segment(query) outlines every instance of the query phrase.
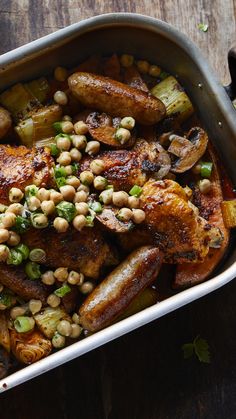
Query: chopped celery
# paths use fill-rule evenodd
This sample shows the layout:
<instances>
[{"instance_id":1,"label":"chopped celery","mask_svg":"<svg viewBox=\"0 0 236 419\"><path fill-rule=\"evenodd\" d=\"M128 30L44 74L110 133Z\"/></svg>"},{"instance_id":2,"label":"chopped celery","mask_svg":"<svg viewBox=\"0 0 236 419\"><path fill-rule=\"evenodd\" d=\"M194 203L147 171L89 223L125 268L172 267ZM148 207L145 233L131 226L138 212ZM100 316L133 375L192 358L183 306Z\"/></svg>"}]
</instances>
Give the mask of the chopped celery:
<instances>
[{"instance_id":1,"label":"chopped celery","mask_svg":"<svg viewBox=\"0 0 236 419\"><path fill-rule=\"evenodd\" d=\"M63 308L59 307L53 308L49 307L45 307L47 308L42 309L39 313L35 314L34 317L36 324L41 331L46 337L51 339L56 331L58 323L62 320L69 320L70 322L70 318Z\"/></svg>"}]
</instances>

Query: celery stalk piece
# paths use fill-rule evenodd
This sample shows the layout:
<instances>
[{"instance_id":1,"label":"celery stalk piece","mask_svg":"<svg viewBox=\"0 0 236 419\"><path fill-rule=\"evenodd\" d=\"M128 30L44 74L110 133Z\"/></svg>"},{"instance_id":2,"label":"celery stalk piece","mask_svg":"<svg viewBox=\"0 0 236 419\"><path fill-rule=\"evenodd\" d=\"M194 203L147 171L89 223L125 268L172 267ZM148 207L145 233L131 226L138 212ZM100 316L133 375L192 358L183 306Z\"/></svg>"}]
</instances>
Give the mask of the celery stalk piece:
<instances>
[{"instance_id":1,"label":"celery stalk piece","mask_svg":"<svg viewBox=\"0 0 236 419\"><path fill-rule=\"evenodd\" d=\"M70 317L62 307L50 308L52 307L46 307L38 313L33 316L35 320L36 324L41 331L46 337L51 339L56 331L58 323L62 320L66 320L71 321Z\"/></svg>"},{"instance_id":2,"label":"celery stalk piece","mask_svg":"<svg viewBox=\"0 0 236 419\"><path fill-rule=\"evenodd\" d=\"M176 79L172 76L169 76L155 86L153 88L151 91L152 94L159 99L165 104L166 108L167 116L175 116L178 121L182 122L189 118L193 114L194 110L193 106L189 98L180 85Z\"/></svg>"},{"instance_id":3,"label":"celery stalk piece","mask_svg":"<svg viewBox=\"0 0 236 419\"><path fill-rule=\"evenodd\" d=\"M31 92L26 89L23 84L19 83L9 89L3 92L0 96L0 102L12 115L15 121L17 121L23 118L27 117L28 113L36 106L40 106L40 102L33 96Z\"/></svg>"},{"instance_id":4,"label":"celery stalk piece","mask_svg":"<svg viewBox=\"0 0 236 419\"><path fill-rule=\"evenodd\" d=\"M38 100L41 104L45 102L46 99L50 89L50 87L46 78L45 77L41 77L41 78L34 80L24 85L27 90Z\"/></svg>"}]
</instances>

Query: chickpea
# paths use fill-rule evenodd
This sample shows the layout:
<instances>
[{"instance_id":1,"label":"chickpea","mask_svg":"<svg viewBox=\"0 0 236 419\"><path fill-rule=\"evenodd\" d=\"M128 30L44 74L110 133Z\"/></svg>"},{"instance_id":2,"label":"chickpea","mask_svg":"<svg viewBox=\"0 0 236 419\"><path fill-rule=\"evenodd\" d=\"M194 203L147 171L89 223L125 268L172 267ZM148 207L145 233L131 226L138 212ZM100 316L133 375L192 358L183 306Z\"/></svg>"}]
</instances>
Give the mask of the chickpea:
<instances>
[{"instance_id":1,"label":"chickpea","mask_svg":"<svg viewBox=\"0 0 236 419\"><path fill-rule=\"evenodd\" d=\"M120 58L121 65L126 68L131 67L133 65L134 61L134 57L131 55L127 54L123 54Z\"/></svg>"},{"instance_id":2,"label":"chickpea","mask_svg":"<svg viewBox=\"0 0 236 419\"><path fill-rule=\"evenodd\" d=\"M53 285L55 282L54 272L52 271L46 271L41 277L41 281L46 285Z\"/></svg>"},{"instance_id":3,"label":"chickpea","mask_svg":"<svg viewBox=\"0 0 236 419\"><path fill-rule=\"evenodd\" d=\"M132 213L131 209L127 208L122 208L118 213L118 214L117 218L122 221L129 221L133 216L133 211Z\"/></svg>"},{"instance_id":4,"label":"chickpea","mask_svg":"<svg viewBox=\"0 0 236 419\"><path fill-rule=\"evenodd\" d=\"M63 336L69 337L72 331L72 328L70 322L67 320L62 320L58 323L57 328L58 333L59 333Z\"/></svg>"},{"instance_id":5,"label":"chickpea","mask_svg":"<svg viewBox=\"0 0 236 419\"><path fill-rule=\"evenodd\" d=\"M64 169L67 176L69 176L73 174L72 166L70 165L66 165L68 166L64 166Z\"/></svg>"},{"instance_id":6,"label":"chickpea","mask_svg":"<svg viewBox=\"0 0 236 419\"><path fill-rule=\"evenodd\" d=\"M161 68L159 66L155 65L151 65L149 69L149 75L153 77L159 77L160 73L161 73Z\"/></svg>"},{"instance_id":7,"label":"chickpea","mask_svg":"<svg viewBox=\"0 0 236 419\"><path fill-rule=\"evenodd\" d=\"M122 144L124 144L130 139L131 135L130 131L128 129L122 128L118 128L115 134L115 138Z\"/></svg>"},{"instance_id":8,"label":"chickpea","mask_svg":"<svg viewBox=\"0 0 236 419\"><path fill-rule=\"evenodd\" d=\"M56 91L54 95L54 100L57 104L62 105L62 106L67 104L68 103L68 99L66 94L62 91Z\"/></svg>"},{"instance_id":9,"label":"chickpea","mask_svg":"<svg viewBox=\"0 0 236 419\"><path fill-rule=\"evenodd\" d=\"M90 188L87 186L82 184L77 188L77 192L83 191L87 193L87 196L90 192Z\"/></svg>"},{"instance_id":10,"label":"chickpea","mask_svg":"<svg viewBox=\"0 0 236 419\"><path fill-rule=\"evenodd\" d=\"M35 211L41 206L41 202L40 201L36 196L33 196L29 198L27 202L28 207L30 211Z\"/></svg>"},{"instance_id":11,"label":"chickpea","mask_svg":"<svg viewBox=\"0 0 236 419\"><path fill-rule=\"evenodd\" d=\"M44 188L40 188L37 193L37 195L36 195L38 199L42 202L42 201L46 201L50 199L50 191Z\"/></svg>"},{"instance_id":12,"label":"chickpea","mask_svg":"<svg viewBox=\"0 0 236 419\"><path fill-rule=\"evenodd\" d=\"M86 148L87 144L87 140L85 135L71 135L73 146L74 144L74 147L80 150Z\"/></svg>"},{"instance_id":13,"label":"chickpea","mask_svg":"<svg viewBox=\"0 0 236 419\"><path fill-rule=\"evenodd\" d=\"M139 60L138 62L137 60L137 67L140 73L145 74L147 74L149 71L150 65L147 61L143 60Z\"/></svg>"},{"instance_id":14,"label":"chickpea","mask_svg":"<svg viewBox=\"0 0 236 419\"><path fill-rule=\"evenodd\" d=\"M36 228L46 228L48 225L48 219L46 215L42 213L43 214L38 213L40 214L35 214L35 217L33 219L33 226Z\"/></svg>"},{"instance_id":15,"label":"chickpea","mask_svg":"<svg viewBox=\"0 0 236 419\"><path fill-rule=\"evenodd\" d=\"M32 299L29 302L29 309L33 315L37 313L41 310L42 306L42 302L40 300Z\"/></svg>"},{"instance_id":16,"label":"chickpea","mask_svg":"<svg viewBox=\"0 0 236 419\"><path fill-rule=\"evenodd\" d=\"M82 159L82 155L80 151L76 148L73 148L70 150L70 154L72 161L78 162Z\"/></svg>"},{"instance_id":17,"label":"chickpea","mask_svg":"<svg viewBox=\"0 0 236 419\"><path fill-rule=\"evenodd\" d=\"M74 127L72 123L73 122L67 121L62 121L61 126L63 133L68 134L69 134L73 131Z\"/></svg>"},{"instance_id":18,"label":"chickpea","mask_svg":"<svg viewBox=\"0 0 236 419\"><path fill-rule=\"evenodd\" d=\"M88 294L92 292L94 288L94 284L92 282L88 281L84 282L79 288L81 293L84 294Z\"/></svg>"},{"instance_id":19,"label":"chickpea","mask_svg":"<svg viewBox=\"0 0 236 419\"><path fill-rule=\"evenodd\" d=\"M104 164L103 160L99 159L97 159L93 160L90 164L90 170L94 173L92 174L98 175L104 171L105 169L105 162Z\"/></svg>"},{"instance_id":20,"label":"chickpea","mask_svg":"<svg viewBox=\"0 0 236 419\"><path fill-rule=\"evenodd\" d=\"M60 297L59 297L54 294L50 294L47 299L47 303L50 307L55 308L59 306L61 301Z\"/></svg>"},{"instance_id":21,"label":"chickpea","mask_svg":"<svg viewBox=\"0 0 236 419\"><path fill-rule=\"evenodd\" d=\"M49 201L43 201L41 204L41 208L42 210L45 215L52 215L50 214L54 213L55 209L55 205L53 201L51 200L47 200Z\"/></svg>"},{"instance_id":22,"label":"chickpea","mask_svg":"<svg viewBox=\"0 0 236 419\"><path fill-rule=\"evenodd\" d=\"M80 179L81 183L85 184L87 186L92 184L94 179L94 176L92 172L88 171L84 171L80 173Z\"/></svg>"},{"instance_id":23,"label":"chickpea","mask_svg":"<svg viewBox=\"0 0 236 419\"><path fill-rule=\"evenodd\" d=\"M72 316L72 320L75 324L79 324L80 322L80 318L78 314L76 313L75 312Z\"/></svg>"},{"instance_id":24,"label":"chickpea","mask_svg":"<svg viewBox=\"0 0 236 419\"><path fill-rule=\"evenodd\" d=\"M16 219L16 215L14 213L8 212L9 213L5 213L1 220L2 224L4 228L9 228L13 226L14 226Z\"/></svg>"},{"instance_id":25,"label":"chickpea","mask_svg":"<svg viewBox=\"0 0 236 419\"><path fill-rule=\"evenodd\" d=\"M194 167L193 165L192 172L197 175L201 173L201 164L197 163L199 164L196 164Z\"/></svg>"},{"instance_id":26,"label":"chickpea","mask_svg":"<svg viewBox=\"0 0 236 419\"><path fill-rule=\"evenodd\" d=\"M77 324L73 323L75 324L71 324L71 332L70 336L71 338L75 338L75 339L79 337L81 334L83 329L82 328L82 327Z\"/></svg>"},{"instance_id":27,"label":"chickpea","mask_svg":"<svg viewBox=\"0 0 236 419\"><path fill-rule=\"evenodd\" d=\"M112 201L113 192L113 188L108 188L110 189L107 189L101 192L99 196L100 200L106 205L110 204Z\"/></svg>"},{"instance_id":28,"label":"chickpea","mask_svg":"<svg viewBox=\"0 0 236 419\"><path fill-rule=\"evenodd\" d=\"M133 212L133 221L137 224L138 224L142 223L145 219L145 212L143 210L139 209L134 209Z\"/></svg>"},{"instance_id":29,"label":"chickpea","mask_svg":"<svg viewBox=\"0 0 236 419\"><path fill-rule=\"evenodd\" d=\"M107 179L103 178L105 177L100 176L96 176L93 183L94 184L94 188L100 191L104 190L107 187L108 183Z\"/></svg>"},{"instance_id":30,"label":"chickpea","mask_svg":"<svg viewBox=\"0 0 236 419\"><path fill-rule=\"evenodd\" d=\"M87 203L83 202L78 202L80 203L75 203L75 205L76 211L78 215L87 215L89 211L89 207Z\"/></svg>"},{"instance_id":31,"label":"chickpea","mask_svg":"<svg viewBox=\"0 0 236 419\"><path fill-rule=\"evenodd\" d=\"M5 229L1 228L0 229L0 243L2 243L6 242L9 238L9 231Z\"/></svg>"},{"instance_id":32,"label":"chickpea","mask_svg":"<svg viewBox=\"0 0 236 419\"><path fill-rule=\"evenodd\" d=\"M210 180L208 179L203 179L199 181L199 188L201 193L206 194L210 192L212 188L212 184Z\"/></svg>"},{"instance_id":33,"label":"chickpea","mask_svg":"<svg viewBox=\"0 0 236 419\"><path fill-rule=\"evenodd\" d=\"M65 337L61 335L57 332L56 332L52 338L52 343L53 347L57 349L62 348L65 346Z\"/></svg>"},{"instance_id":34,"label":"chickpea","mask_svg":"<svg viewBox=\"0 0 236 419\"><path fill-rule=\"evenodd\" d=\"M63 233L67 231L69 227L69 224L67 220L61 217L56 217L53 222L53 225L55 229L56 229L58 233Z\"/></svg>"},{"instance_id":35,"label":"chickpea","mask_svg":"<svg viewBox=\"0 0 236 419\"><path fill-rule=\"evenodd\" d=\"M54 73L54 77L57 81L62 82L66 80L67 78L68 73L66 69L62 67L59 66L55 68Z\"/></svg>"},{"instance_id":36,"label":"chickpea","mask_svg":"<svg viewBox=\"0 0 236 419\"><path fill-rule=\"evenodd\" d=\"M62 201L63 199L63 195L60 193L54 190L53 189L50 193L50 201L51 199L54 203L56 205Z\"/></svg>"},{"instance_id":37,"label":"chickpea","mask_svg":"<svg viewBox=\"0 0 236 419\"><path fill-rule=\"evenodd\" d=\"M11 246L15 246L19 244L21 239L20 235L13 231L9 231L9 237L7 241L7 244Z\"/></svg>"},{"instance_id":38,"label":"chickpea","mask_svg":"<svg viewBox=\"0 0 236 419\"><path fill-rule=\"evenodd\" d=\"M68 276L68 269L64 267L60 267L58 268L54 271L54 275L57 280L61 282L65 282L67 280Z\"/></svg>"},{"instance_id":39,"label":"chickpea","mask_svg":"<svg viewBox=\"0 0 236 419\"><path fill-rule=\"evenodd\" d=\"M134 196L129 196L128 199L128 207L132 209L134 208L136 208L134 209L139 208L140 201L139 198L138 198Z\"/></svg>"},{"instance_id":40,"label":"chickpea","mask_svg":"<svg viewBox=\"0 0 236 419\"><path fill-rule=\"evenodd\" d=\"M74 199L74 203L86 202L88 197L88 193L84 192L86 191L80 190L82 191L76 192Z\"/></svg>"},{"instance_id":41,"label":"chickpea","mask_svg":"<svg viewBox=\"0 0 236 419\"><path fill-rule=\"evenodd\" d=\"M66 180L66 184L69 185L73 186L74 188L78 188L80 184L80 180L75 176L69 176Z\"/></svg>"},{"instance_id":42,"label":"chickpea","mask_svg":"<svg viewBox=\"0 0 236 419\"><path fill-rule=\"evenodd\" d=\"M22 316L26 313L27 310L26 307L20 306L16 306L12 308L10 312L10 316L14 321L17 317Z\"/></svg>"},{"instance_id":43,"label":"chickpea","mask_svg":"<svg viewBox=\"0 0 236 419\"><path fill-rule=\"evenodd\" d=\"M1 243L0 248L0 262L5 262L7 259L10 253L9 249L6 245L2 245Z\"/></svg>"},{"instance_id":44,"label":"chickpea","mask_svg":"<svg viewBox=\"0 0 236 419\"><path fill-rule=\"evenodd\" d=\"M62 195L64 200L70 201L74 201L73 200L75 196L75 188L73 186L69 185L65 185L61 187L60 186L60 191Z\"/></svg>"},{"instance_id":45,"label":"chickpea","mask_svg":"<svg viewBox=\"0 0 236 419\"><path fill-rule=\"evenodd\" d=\"M69 151L71 146L71 142L69 138L68 137L60 136L58 138L57 136L56 144L59 150L64 151ZM66 121L65 123L67 123ZM64 125L64 122L63 123Z\"/></svg>"},{"instance_id":46,"label":"chickpea","mask_svg":"<svg viewBox=\"0 0 236 419\"><path fill-rule=\"evenodd\" d=\"M72 117L68 115L64 115L62 118L63 121L72 121Z\"/></svg>"},{"instance_id":47,"label":"chickpea","mask_svg":"<svg viewBox=\"0 0 236 419\"><path fill-rule=\"evenodd\" d=\"M74 218L72 223L73 223L74 228L79 231L85 226L87 222L85 216L81 214L81 215L74 216L76 217Z\"/></svg>"},{"instance_id":48,"label":"chickpea","mask_svg":"<svg viewBox=\"0 0 236 419\"><path fill-rule=\"evenodd\" d=\"M21 215L23 211L24 207L22 204L18 203L16 203L9 205L9 206L6 211L6 213L11 212L9 213L13 213L17 215Z\"/></svg>"},{"instance_id":49,"label":"chickpea","mask_svg":"<svg viewBox=\"0 0 236 419\"><path fill-rule=\"evenodd\" d=\"M135 119L132 117L126 117L122 118L122 119L120 123L121 127L126 129L129 130L133 129L135 125Z\"/></svg>"},{"instance_id":50,"label":"chickpea","mask_svg":"<svg viewBox=\"0 0 236 419\"><path fill-rule=\"evenodd\" d=\"M89 141L87 144L85 151L87 153L90 155L93 155L98 153L100 149L100 143L97 141Z\"/></svg>"},{"instance_id":51,"label":"chickpea","mask_svg":"<svg viewBox=\"0 0 236 419\"><path fill-rule=\"evenodd\" d=\"M129 195L124 191L119 191L117 192L113 192L112 199L114 205L118 207L123 207L127 205L128 201L128 199Z\"/></svg>"},{"instance_id":52,"label":"chickpea","mask_svg":"<svg viewBox=\"0 0 236 419\"><path fill-rule=\"evenodd\" d=\"M83 135L87 133L88 131L88 127L84 121L79 121L74 124L74 130L77 135Z\"/></svg>"},{"instance_id":53,"label":"chickpea","mask_svg":"<svg viewBox=\"0 0 236 419\"><path fill-rule=\"evenodd\" d=\"M17 203L21 201L24 196L23 192L18 188L17 188L14 187L10 189L9 194L9 198L10 202Z\"/></svg>"},{"instance_id":54,"label":"chickpea","mask_svg":"<svg viewBox=\"0 0 236 419\"><path fill-rule=\"evenodd\" d=\"M80 286L81 282L80 273L79 273L75 271L71 271L69 274L67 281L68 283L72 285L76 285L79 284Z\"/></svg>"},{"instance_id":55,"label":"chickpea","mask_svg":"<svg viewBox=\"0 0 236 419\"><path fill-rule=\"evenodd\" d=\"M71 162L71 156L69 152L68 151L65 151L61 152L61 153L57 159L57 161L60 165L65 166L69 165Z\"/></svg>"}]
</instances>

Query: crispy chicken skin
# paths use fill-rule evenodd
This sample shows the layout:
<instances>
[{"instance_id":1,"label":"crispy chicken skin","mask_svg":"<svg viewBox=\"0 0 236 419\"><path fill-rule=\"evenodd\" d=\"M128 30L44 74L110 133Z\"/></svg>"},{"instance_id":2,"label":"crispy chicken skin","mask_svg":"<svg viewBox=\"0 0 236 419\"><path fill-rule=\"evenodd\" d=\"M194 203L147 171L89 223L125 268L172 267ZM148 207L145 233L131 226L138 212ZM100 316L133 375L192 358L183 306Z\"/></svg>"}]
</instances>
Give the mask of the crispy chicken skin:
<instances>
[{"instance_id":1,"label":"crispy chicken skin","mask_svg":"<svg viewBox=\"0 0 236 419\"><path fill-rule=\"evenodd\" d=\"M45 265L52 268L56 268L61 266L66 267L72 270L79 270L86 276L94 279L98 278L102 266L106 265L108 266L117 263L117 261L113 254L111 247L108 245L100 232L96 227L90 228L85 228L79 232L71 227L67 232L59 234L53 227L48 227L47 229L41 230L32 229L23 235L23 242L31 248L42 248L46 253L46 258Z\"/></svg>"},{"instance_id":2,"label":"crispy chicken skin","mask_svg":"<svg viewBox=\"0 0 236 419\"><path fill-rule=\"evenodd\" d=\"M9 204L8 196L9 190L13 187L17 187L23 190L27 185L33 183L44 186L49 185L52 181L50 170L53 164L53 161L47 148L38 148L34 147L29 149L24 146L20 146L0 145L0 202L3 204Z\"/></svg>"},{"instance_id":3,"label":"crispy chicken skin","mask_svg":"<svg viewBox=\"0 0 236 419\"><path fill-rule=\"evenodd\" d=\"M165 262L169 263L198 262L202 260L208 252L209 248L208 243L209 239L208 234L209 226L204 219L196 215L192 207L189 202L184 190L179 184L171 180L156 181L150 180L143 186L143 192L140 199L142 207L146 214L145 223L149 231L153 236L153 242L165 251Z\"/></svg>"}]
</instances>

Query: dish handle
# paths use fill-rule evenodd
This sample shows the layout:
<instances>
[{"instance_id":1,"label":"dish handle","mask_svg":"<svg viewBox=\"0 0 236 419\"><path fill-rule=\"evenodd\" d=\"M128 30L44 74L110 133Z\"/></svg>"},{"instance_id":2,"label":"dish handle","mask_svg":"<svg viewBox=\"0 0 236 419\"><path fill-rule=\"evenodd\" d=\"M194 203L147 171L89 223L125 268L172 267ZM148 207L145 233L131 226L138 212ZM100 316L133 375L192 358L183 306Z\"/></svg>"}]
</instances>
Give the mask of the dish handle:
<instances>
[{"instance_id":1,"label":"dish handle","mask_svg":"<svg viewBox=\"0 0 236 419\"><path fill-rule=\"evenodd\" d=\"M236 46L235 46L231 48L228 53L228 64L231 77L231 83L227 86L225 86L226 91L232 101L236 98Z\"/></svg>"}]
</instances>

